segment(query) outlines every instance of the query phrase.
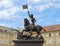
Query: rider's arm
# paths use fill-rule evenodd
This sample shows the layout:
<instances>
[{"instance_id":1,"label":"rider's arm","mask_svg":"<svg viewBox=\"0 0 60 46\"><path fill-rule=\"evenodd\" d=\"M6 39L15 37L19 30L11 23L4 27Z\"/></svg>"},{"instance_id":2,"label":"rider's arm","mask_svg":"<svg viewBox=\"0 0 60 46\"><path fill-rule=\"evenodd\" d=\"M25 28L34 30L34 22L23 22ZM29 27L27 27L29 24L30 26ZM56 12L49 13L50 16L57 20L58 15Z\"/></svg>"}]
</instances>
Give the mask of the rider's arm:
<instances>
[{"instance_id":1,"label":"rider's arm","mask_svg":"<svg viewBox=\"0 0 60 46\"><path fill-rule=\"evenodd\" d=\"M30 12L28 10L28 14L30 18Z\"/></svg>"}]
</instances>

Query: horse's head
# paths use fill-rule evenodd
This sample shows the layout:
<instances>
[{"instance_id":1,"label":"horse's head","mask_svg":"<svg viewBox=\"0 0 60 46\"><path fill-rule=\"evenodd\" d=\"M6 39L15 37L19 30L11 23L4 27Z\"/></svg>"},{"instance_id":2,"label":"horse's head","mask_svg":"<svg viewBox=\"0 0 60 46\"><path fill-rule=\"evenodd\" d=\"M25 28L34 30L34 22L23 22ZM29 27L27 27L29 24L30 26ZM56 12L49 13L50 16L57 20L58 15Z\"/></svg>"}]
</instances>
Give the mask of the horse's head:
<instances>
[{"instance_id":1,"label":"horse's head","mask_svg":"<svg viewBox=\"0 0 60 46\"><path fill-rule=\"evenodd\" d=\"M24 22L25 26L29 25L30 24L27 18L24 18Z\"/></svg>"}]
</instances>

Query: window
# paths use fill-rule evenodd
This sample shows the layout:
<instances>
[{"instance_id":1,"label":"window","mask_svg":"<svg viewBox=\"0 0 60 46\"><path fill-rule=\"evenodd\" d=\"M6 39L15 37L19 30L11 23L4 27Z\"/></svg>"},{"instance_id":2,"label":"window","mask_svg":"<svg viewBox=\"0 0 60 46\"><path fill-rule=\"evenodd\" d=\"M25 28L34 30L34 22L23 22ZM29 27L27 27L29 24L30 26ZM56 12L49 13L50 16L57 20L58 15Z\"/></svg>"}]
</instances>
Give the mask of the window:
<instances>
[{"instance_id":1,"label":"window","mask_svg":"<svg viewBox=\"0 0 60 46\"><path fill-rule=\"evenodd\" d=\"M48 35L51 36L51 34Z\"/></svg>"},{"instance_id":2,"label":"window","mask_svg":"<svg viewBox=\"0 0 60 46\"><path fill-rule=\"evenodd\" d=\"M9 41L9 44L11 44L11 41Z\"/></svg>"},{"instance_id":3,"label":"window","mask_svg":"<svg viewBox=\"0 0 60 46\"><path fill-rule=\"evenodd\" d=\"M2 31L4 30L0 29L1 32L4 32Z\"/></svg>"},{"instance_id":4,"label":"window","mask_svg":"<svg viewBox=\"0 0 60 46\"><path fill-rule=\"evenodd\" d=\"M59 35L60 37L60 33L59 31Z\"/></svg>"},{"instance_id":5,"label":"window","mask_svg":"<svg viewBox=\"0 0 60 46\"><path fill-rule=\"evenodd\" d=\"M7 32L7 30L4 31Z\"/></svg>"}]
</instances>

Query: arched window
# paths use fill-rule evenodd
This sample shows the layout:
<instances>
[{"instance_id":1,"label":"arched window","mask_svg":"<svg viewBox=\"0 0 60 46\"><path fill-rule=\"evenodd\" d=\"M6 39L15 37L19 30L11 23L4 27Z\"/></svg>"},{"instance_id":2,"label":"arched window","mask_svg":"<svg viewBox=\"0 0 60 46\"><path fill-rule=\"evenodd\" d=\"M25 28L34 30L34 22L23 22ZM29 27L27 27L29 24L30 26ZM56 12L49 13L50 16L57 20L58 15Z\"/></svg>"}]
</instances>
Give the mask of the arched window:
<instances>
[{"instance_id":1,"label":"arched window","mask_svg":"<svg viewBox=\"0 0 60 46\"><path fill-rule=\"evenodd\" d=\"M51 34L48 35L51 36Z\"/></svg>"},{"instance_id":2,"label":"arched window","mask_svg":"<svg viewBox=\"0 0 60 46\"><path fill-rule=\"evenodd\" d=\"M60 33L59 31L59 35L60 37Z\"/></svg>"},{"instance_id":3,"label":"arched window","mask_svg":"<svg viewBox=\"0 0 60 46\"><path fill-rule=\"evenodd\" d=\"M0 29L1 32L4 32L2 31L4 30Z\"/></svg>"}]
</instances>

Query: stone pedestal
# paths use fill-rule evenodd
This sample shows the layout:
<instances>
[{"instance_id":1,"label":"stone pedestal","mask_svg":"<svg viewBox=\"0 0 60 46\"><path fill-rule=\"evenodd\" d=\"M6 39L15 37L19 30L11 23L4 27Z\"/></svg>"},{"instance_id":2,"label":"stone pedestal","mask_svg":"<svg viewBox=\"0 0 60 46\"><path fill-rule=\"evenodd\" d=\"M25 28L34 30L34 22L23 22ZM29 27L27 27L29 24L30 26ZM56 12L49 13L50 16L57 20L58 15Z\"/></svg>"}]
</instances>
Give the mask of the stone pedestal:
<instances>
[{"instance_id":1,"label":"stone pedestal","mask_svg":"<svg viewBox=\"0 0 60 46\"><path fill-rule=\"evenodd\" d=\"M13 43L14 41L14 46L43 46L44 41L42 40L14 40Z\"/></svg>"}]
</instances>

